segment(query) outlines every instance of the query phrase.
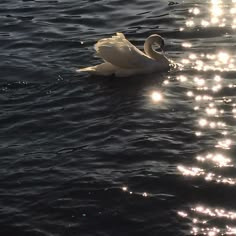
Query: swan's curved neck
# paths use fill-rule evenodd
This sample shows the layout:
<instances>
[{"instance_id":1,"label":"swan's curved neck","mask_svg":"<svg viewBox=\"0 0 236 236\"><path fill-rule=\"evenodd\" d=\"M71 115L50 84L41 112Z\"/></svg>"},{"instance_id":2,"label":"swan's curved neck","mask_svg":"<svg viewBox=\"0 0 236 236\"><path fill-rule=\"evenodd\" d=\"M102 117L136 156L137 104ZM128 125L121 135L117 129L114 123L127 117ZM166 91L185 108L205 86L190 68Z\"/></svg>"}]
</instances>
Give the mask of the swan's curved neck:
<instances>
[{"instance_id":1,"label":"swan's curved neck","mask_svg":"<svg viewBox=\"0 0 236 236\"><path fill-rule=\"evenodd\" d=\"M157 35L152 35L148 37L145 41L144 46L144 50L145 54L156 60L159 60L164 57L162 54L154 50L153 47L152 47L154 43L157 43L160 47L161 45L161 40L163 40L162 38Z\"/></svg>"}]
</instances>

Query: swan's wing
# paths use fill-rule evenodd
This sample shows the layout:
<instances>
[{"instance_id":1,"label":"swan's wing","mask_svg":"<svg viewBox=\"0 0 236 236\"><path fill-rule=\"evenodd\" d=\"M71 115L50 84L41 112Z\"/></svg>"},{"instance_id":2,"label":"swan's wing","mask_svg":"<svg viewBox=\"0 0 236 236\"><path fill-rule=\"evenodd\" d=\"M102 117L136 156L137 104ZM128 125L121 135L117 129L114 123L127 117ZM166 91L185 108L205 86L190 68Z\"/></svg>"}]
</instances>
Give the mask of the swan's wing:
<instances>
[{"instance_id":1,"label":"swan's wing","mask_svg":"<svg viewBox=\"0 0 236 236\"><path fill-rule=\"evenodd\" d=\"M122 33L117 33L116 35L111 37L112 38L107 38L99 40L95 45L95 49L99 57L100 56L105 61L110 63L118 67L122 68L126 68L128 69L144 67L152 65L156 62L141 51L128 41Z\"/></svg>"}]
</instances>

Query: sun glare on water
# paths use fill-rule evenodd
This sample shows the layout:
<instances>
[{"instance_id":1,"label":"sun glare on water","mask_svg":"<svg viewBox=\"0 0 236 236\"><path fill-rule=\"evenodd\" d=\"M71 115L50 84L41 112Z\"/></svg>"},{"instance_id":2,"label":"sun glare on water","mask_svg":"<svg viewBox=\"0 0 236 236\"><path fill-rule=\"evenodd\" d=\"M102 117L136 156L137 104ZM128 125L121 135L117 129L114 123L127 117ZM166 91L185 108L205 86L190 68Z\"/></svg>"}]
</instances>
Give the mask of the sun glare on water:
<instances>
[{"instance_id":1,"label":"sun glare on water","mask_svg":"<svg viewBox=\"0 0 236 236\"><path fill-rule=\"evenodd\" d=\"M156 102L160 102L163 98L162 94L159 92L157 91L155 91L151 93L151 97L152 101L156 103Z\"/></svg>"}]
</instances>

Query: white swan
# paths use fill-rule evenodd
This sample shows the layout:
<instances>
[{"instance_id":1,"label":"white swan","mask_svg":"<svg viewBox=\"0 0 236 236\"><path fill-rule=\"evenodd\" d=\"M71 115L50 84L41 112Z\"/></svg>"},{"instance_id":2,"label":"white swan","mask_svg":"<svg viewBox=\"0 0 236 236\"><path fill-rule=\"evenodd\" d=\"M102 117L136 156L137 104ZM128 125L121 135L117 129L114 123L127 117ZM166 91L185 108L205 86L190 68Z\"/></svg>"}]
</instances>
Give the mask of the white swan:
<instances>
[{"instance_id":1,"label":"white swan","mask_svg":"<svg viewBox=\"0 0 236 236\"><path fill-rule=\"evenodd\" d=\"M76 70L78 72L87 72L92 74L99 75L108 76L113 74L118 77L123 77L140 74L144 74L156 72L160 72L169 71L171 62L167 57L153 49L153 45L158 44L158 45L162 51L164 46L164 41L162 37L156 34L149 36L146 40L144 44L144 53L128 41L122 33L116 33L116 35L109 38L105 38L98 41L95 45L95 49L99 57L101 57L105 62L98 65Z\"/></svg>"}]
</instances>

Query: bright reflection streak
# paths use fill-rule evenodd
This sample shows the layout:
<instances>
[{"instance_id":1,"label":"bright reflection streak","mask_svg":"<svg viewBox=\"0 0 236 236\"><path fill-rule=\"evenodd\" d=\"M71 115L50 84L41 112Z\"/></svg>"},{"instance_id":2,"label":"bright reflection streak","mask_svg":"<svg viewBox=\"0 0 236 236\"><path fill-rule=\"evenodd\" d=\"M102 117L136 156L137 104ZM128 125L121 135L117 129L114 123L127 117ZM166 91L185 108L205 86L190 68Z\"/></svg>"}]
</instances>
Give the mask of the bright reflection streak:
<instances>
[{"instance_id":1,"label":"bright reflection streak","mask_svg":"<svg viewBox=\"0 0 236 236\"><path fill-rule=\"evenodd\" d=\"M223 10L218 6L213 6L211 10L212 11L212 15L216 16L214 17L219 17L223 15Z\"/></svg>"},{"instance_id":2,"label":"bright reflection streak","mask_svg":"<svg viewBox=\"0 0 236 236\"><path fill-rule=\"evenodd\" d=\"M154 103L155 102L160 102L163 98L161 93L156 91L154 91L153 93L152 91L151 97Z\"/></svg>"},{"instance_id":3,"label":"bright reflection streak","mask_svg":"<svg viewBox=\"0 0 236 236\"><path fill-rule=\"evenodd\" d=\"M231 71L236 69L235 61L229 53L225 52L221 51L223 52L219 52L216 54L203 54L199 55L195 54L191 54L187 57L189 58L183 58L182 61L183 64L191 64L193 68L199 71L210 71L208 70L217 71ZM197 58L201 57L201 60ZM208 62L205 61L208 60Z\"/></svg>"},{"instance_id":4,"label":"bright reflection streak","mask_svg":"<svg viewBox=\"0 0 236 236\"><path fill-rule=\"evenodd\" d=\"M184 42L183 44L182 42L182 46L187 48L191 48L192 46L192 44L188 42Z\"/></svg>"},{"instance_id":5,"label":"bright reflection streak","mask_svg":"<svg viewBox=\"0 0 236 236\"><path fill-rule=\"evenodd\" d=\"M226 64L227 64L230 58L229 54L225 52L222 52L218 53L217 57L218 55L218 59L221 63Z\"/></svg>"},{"instance_id":6,"label":"bright reflection streak","mask_svg":"<svg viewBox=\"0 0 236 236\"><path fill-rule=\"evenodd\" d=\"M193 109L200 112L197 122L197 129L202 131L196 131L194 135L199 136L205 134L203 138L214 133L212 139L216 148L211 153L198 155L195 161L197 165L186 166L182 165L176 167L186 179L194 179L206 181L209 185L213 186L217 184L235 187L236 183L236 178L231 178L226 176L234 171L230 167L234 167L233 159L228 157L229 153L226 149L232 148L233 142L229 137L233 130L228 130L229 128L224 121L228 120L232 123L232 119L228 119L228 115L236 117L236 106L232 106L235 101L234 89L236 86L232 79L224 81L222 77L217 74L225 74L220 72L236 71L236 59L235 55L229 51L227 53L222 46L221 51L212 52L206 53L187 50L188 54L182 60L184 66L192 68L199 71L208 71L216 74L211 79L201 77L209 73L202 73L193 79L194 84L192 90L188 86L188 82L192 85L191 76L188 77L186 96L192 97ZM191 234L196 235L220 236L221 235L236 235L236 212L231 211L221 208L212 208L199 205L189 211L181 209L178 213L179 217L187 218L188 223L192 224ZM216 27L226 27L222 31L233 31L232 28L236 30L236 0L209 0L210 4L210 14L204 18L197 16L193 16L200 14L202 10L196 7L189 10L191 17L186 21L186 25L189 29L196 26L196 30L206 31L208 26L213 32ZM192 48L191 44L186 42L181 45L186 48ZM222 98L222 94L227 92L231 90L227 96ZM229 224L224 222L230 220ZM231 80L231 83L226 82Z\"/></svg>"},{"instance_id":7,"label":"bright reflection streak","mask_svg":"<svg viewBox=\"0 0 236 236\"><path fill-rule=\"evenodd\" d=\"M229 139L225 139L217 142L219 143L216 145L216 147L224 149L230 149L230 147L232 143L233 142Z\"/></svg>"},{"instance_id":8,"label":"bright reflection streak","mask_svg":"<svg viewBox=\"0 0 236 236\"><path fill-rule=\"evenodd\" d=\"M170 81L166 80L163 82L165 85L169 84L169 82Z\"/></svg>"},{"instance_id":9,"label":"bright reflection streak","mask_svg":"<svg viewBox=\"0 0 236 236\"><path fill-rule=\"evenodd\" d=\"M127 186L123 186L122 189L124 191L128 191L128 187Z\"/></svg>"},{"instance_id":10,"label":"bright reflection streak","mask_svg":"<svg viewBox=\"0 0 236 236\"><path fill-rule=\"evenodd\" d=\"M196 101L207 101L212 100L212 97L207 95L197 95L195 98Z\"/></svg>"},{"instance_id":11,"label":"bright reflection streak","mask_svg":"<svg viewBox=\"0 0 236 236\"><path fill-rule=\"evenodd\" d=\"M218 84L214 86L213 85L212 90L213 92L217 92L222 89L222 86L219 84Z\"/></svg>"},{"instance_id":12,"label":"bright reflection streak","mask_svg":"<svg viewBox=\"0 0 236 236\"><path fill-rule=\"evenodd\" d=\"M203 21L202 19L201 24L203 27L208 27L210 24L208 21L204 20Z\"/></svg>"},{"instance_id":13,"label":"bright reflection streak","mask_svg":"<svg viewBox=\"0 0 236 236\"><path fill-rule=\"evenodd\" d=\"M196 77L195 76L194 81L198 86L203 86L205 84L205 80L204 79L200 79Z\"/></svg>"},{"instance_id":14,"label":"bright reflection streak","mask_svg":"<svg viewBox=\"0 0 236 236\"><path fill-rule=\"evenodd\" d=\"M182 211L178 211L178 214L182 217L187 217L188 215L188 214Z\"/></svg>"},{"instance_id":15,"label":"bright reflection streak","mask_svg":"<svg viewBox=\"0 0 236 236\"><path fill-rule=\"evenodd\" d=\"M218 75L216 75L214 78L215 81L219 82L223 79Z\"/></svg>"},{"instance_id":16,"label":"bright reflection streak","mask_svg":"<svg viewBox=\"0 0 236 236\"><path fill-rule=\"evenodd\" d=\"M187 77L182 75L181 75L177 77L177 80L182 81L180 82L184 82L187 81Z\"/></svg>"},{"instance_id":17,"label":"bright reflection streak","mask_svg":"<svg viewBox=\"0 0 236 236\"><path fill-rule=\"evenodd\" d=\"M187 96L192 97L194 95L192 91L188 91L187 94Z\"/></svg>"},{"instance_id":18,"label":"bright reflection streak","mask_svg":"<svg viewBox=\"0 0 236 236\"><path fill-rule=\"evenodd\" d=\"M201 19L197 17L196 16L200 14L201 10L197 7L196 7L189 9L189 13L190 13L195 16L195 18L193 16L189 19L186 22L186 26L189 27L193 27L199 25L203 27L207 27L211 26L218 27L225 27L230 24L233 29L235 29L236 27L236 19L232 19L236 14L236 7L235 2L236 1L232 0L232 4L230 4L229 0L221 1L217 1L213 0L211 1L210 2L210 15L211 16L206 19ZM180 31L184 31L184 28L181 28ZM231 16L231 19L228 17Z\"/></svg>"},{"instance_id":19,"label":"bright reflection streak","mask_svg":"<svg viewBox=\"0 0 236 236\"><path fill-rule=\"evenodd\" d=\"M231 162L231 159L224 157L222 154L218 153L216 154L207 154L205 157L201 156L197 156L196 159L201 162L212 162L218 166L220 167L233 166L228 164L232 163Z\"/></svg>"},{"instance_id":20,"label":"bright reflection streak","mask_svg":"<svg viewBox=\"0 0 236 236\"><path fill-rule=\"evenodd\" d=\"M188 176L199 176L203 174L201 173L204 173L203 169L202 169L195 167L187 168L183 166L179 166L177 167L178 169L183 175Z\"/></svg>"},{"instance_id":21,"label":"bright reflection streak","mask_svg":"<svg viewBox=\"0 0 236 236\"><path fill-rule=\"evenodd\" d=\"M195 136L201 136L202 134L202 132L198 131L194 133L197 135Z\"/></svg>"},{"instance_id":22,"label":"bright reflection streak","mask_svg":"<svg viewBox=\"0 0 236 236\"><path fill-rule=\"evenodd\" d=\"M189 57L189 59L194 60L198 59L197 58L196 54L190 54Z\"/></svg>"},{"instance_id":23,"label":"bright reflection streak","mask_svg":"<svg viewBox=\"0 0 236 236\"><path fill-rule=\"evenodd\" d=\"M181 60L182 64L189 64L191 62L187 59L183 59Z\"/></svg>"},{"instance_id":24,"label":"bright reflection streak","mask_svg":"<svg viewBox=\"0 0 236 236\"><path fill-rule=\"evenodd\" d=\"M209 208L206 208L202 206L198 206L194 208L191 208L192 211L198 213L202 215L206 215L211 217L224 218L232 220L235 220L236 218L236 212L231 211L227 211L224 209L219 208L219 209L217 208L213 209Z\"/></svg>"},{"instance_id":25,"label":"bright reflection streak","mask_svg":"<svg viewBox=\"0 0 236 236\"><path fill-rule=\"evenodd\" d=\"M227 125L223 122L217 122L217 126L220 127L225 127Z\"/></svg>"},{"instance_id":26,"label":"bright reflection streak","mask_svg":"<svg viewBox=\"0 0 236 236\"><path fill-rule=\"evenodd\" d=\"M218 184L222 183L221 184L235 185L236 183L236 179L223 177L223 176L215 174L216 173L209 172L205 172L207 171L203 169L198 167L186 167L181 165L176 168L182 173L182 175L186 176L195 177L202 177L206 180L205 181L218 183Z\"/></svg>"},{"instance_id":27,"label":"bright reflection streak","mask_svg":"<svg viewBox=\"0 0 236 236\"><path fill-rule=\"evenodd\" d=\"M193 27L195 24L193 20L189 20L187 21L186 22L186 26L189 27Z\"/></svg>"},{"instance_id":28,"label":"bright reflection streak","mask_svg":"<svg viewBox=\"0 0 236 236\"><path fill-rule=\"evenodd\" d=\"M216 127L216 123L214 122L210 122L209 124L210 128L215 128Z\"/></svg>"},{"instance_id":29,"label":"bright reflection streak","mask_svg":"<svg viewBox=\"0 0 236 236\"><path fill-rule=\"evenodd\" d=\"M145 191L142 195L143 197L147 197L148 195Z\"/></svg>"},{"instance_id":30,"label":"bright reflection streak","mask_svg":"<svg viewBox=\"0 0 236 236\"><path fill-rule=\"evenodd\" d=\"M236 14L236 8L231 8L230 11L231 14Z\"/></svg>"},{"instance_id":31,"label":"bright reflection streak","mask_svg":"<svg viewBox=\"0 0 236 236\"><path fill-rule=\"evenodd\" d=\"M217 108L213 107L208 108L210 107L206 108L206 112L209 116L213 116L217 115L218 111Z\"/></svg>"},{"instance_id":32,"label":"bright reflection streak","mask_svg":"<svg viewBox=\"0 0 236 236\"><path fill-rule=\"evenodd\" d=\"M195 14L193 15L198 15L200 13L200 9L196 7L191 9L190 8L189 12Z\"/></svg>"},{"instance_id":33,"label":"bright reflection streak","mask_svg":"<svg viewBox=\"0 0 236 236\"><path fill-rule=\"evenodd\" d=\"M203 118L199 120L199 125L202 127L206 126L208 123L209 122L205 119Z\"/></svg>"}]
</instances>

